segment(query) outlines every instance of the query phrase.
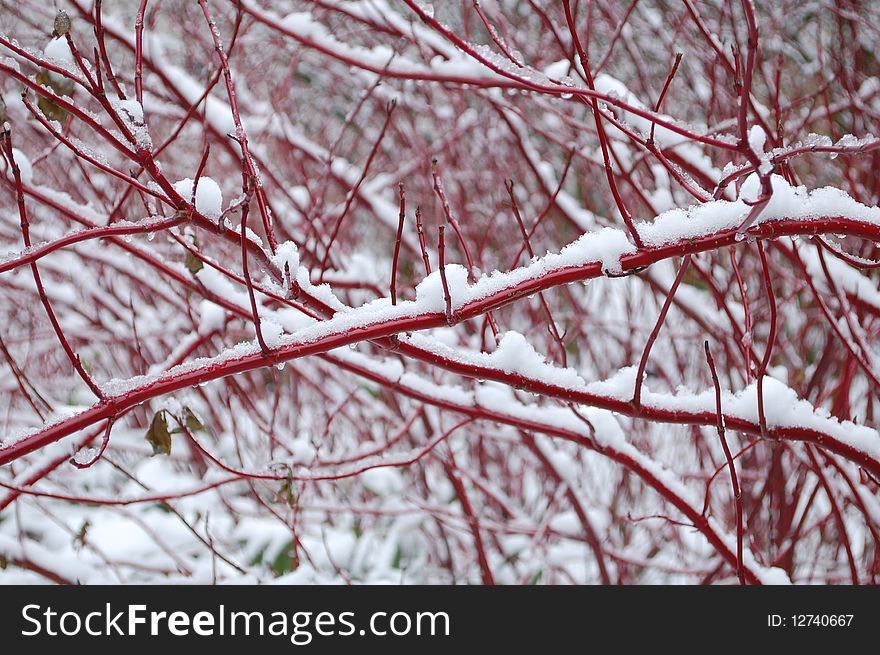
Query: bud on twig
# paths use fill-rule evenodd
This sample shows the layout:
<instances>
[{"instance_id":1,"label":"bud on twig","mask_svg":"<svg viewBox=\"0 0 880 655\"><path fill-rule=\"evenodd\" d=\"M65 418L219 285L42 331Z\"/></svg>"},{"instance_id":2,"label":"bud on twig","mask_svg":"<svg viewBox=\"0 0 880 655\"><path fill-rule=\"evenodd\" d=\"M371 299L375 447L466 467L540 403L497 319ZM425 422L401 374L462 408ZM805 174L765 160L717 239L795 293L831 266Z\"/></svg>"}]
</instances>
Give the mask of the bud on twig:
<instances>
[{"instance_id":1,"label":"bud on twig","mask_svg":"<svg viewBox=\"0 0 880 655\"><path fill-rule=\"evenodd\" d=\"M67 13L63 10L59 10L54 20L53 36L58 38L67 34L71 28L71 20Z\"/></svg>"}]
</instances>

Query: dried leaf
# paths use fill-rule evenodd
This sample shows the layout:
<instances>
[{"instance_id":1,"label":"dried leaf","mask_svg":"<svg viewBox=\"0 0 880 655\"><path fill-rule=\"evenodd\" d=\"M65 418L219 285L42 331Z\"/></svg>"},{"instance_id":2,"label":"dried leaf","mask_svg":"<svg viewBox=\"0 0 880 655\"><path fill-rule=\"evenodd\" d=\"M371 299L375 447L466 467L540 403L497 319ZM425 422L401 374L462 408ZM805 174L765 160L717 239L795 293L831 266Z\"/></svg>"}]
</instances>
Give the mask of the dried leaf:
<instances>
[{"instance_id":1,"label":"dried leaf","mask_svg":"<svg viewBox=\"0 0 880 655\"><path fill-rule=\"evenodd\" d=\"M75 536L74 539L74 545L77 547L84 547L86 544L87 534L91 526L91 522L87 519L86 519Z\"/></svg>"},{"instance_id":2,"label":"dried leaf","mask_svg":"<svg viewBox=\"0 0 880 655\"><path fill-rule=\"evenodd\" d=\"M288 478L282 486L278 493L279 500L283 500L290 508L296 510L298 503L298 497L293 487L292 479Z\"/></svg>"},{"instance_id":3,"label":"dried leaf","mask_svg":"<svg viewBox=\"0 0 880 655\"><path fill-rule=\"evenodd\" d=\"M197 257L191 253L192 252L187 251L185 262L186 268L193 274L198 273L204 266L203 262Z\"/></svg>"},{"instance_id":4,"label":"dried leaf","mask_svg":"<svg viewBox=\"0 0 880 655\"><path fill-rule=\"evenodd\" d=\"M67 110L57 105L49 99L42 96L39 96L37 100L37 106L46 118L52 121L64 122L68 115Z\"/></svg>"},{"instance_id":5,"label":"dried leaf","mask_svg":"<svg viewBox=\"0 0 880 655\"><path fill-rule=\"evenodd\" d=\"M184 424L186 425L187 429L193 432L205 430L205 426L192 411L190 408L185 406L183 409L184 415Z\"/></svg>"},{"instance_id":6,"label":"dried leaf","mask_svg":"<svg viewBox=\"0 0 880 655\"><path fill-rule=\"evenodd\" d=\"M145 437L152 447L154 455L162 454L166 455L170 455L171 449L171 434L169 430L165 410L161 410L155 414L150 426Z\"/></svg>"},{"instance_id":7,"label":"dried leaf","mask_svg":"<svg viewBox=\"0 0 880 655\"><path fill-rule=\"evenodd\" d=\"M54 75L45 69L41 69L34 80L40 85L51 89L59 96L72 96L74 89L74 83L70 80ZM68 111L50 99L42 95L38 94L37 101L37 106L47 119L62 122L68 117Z\"/></svg>"}]
</instances>

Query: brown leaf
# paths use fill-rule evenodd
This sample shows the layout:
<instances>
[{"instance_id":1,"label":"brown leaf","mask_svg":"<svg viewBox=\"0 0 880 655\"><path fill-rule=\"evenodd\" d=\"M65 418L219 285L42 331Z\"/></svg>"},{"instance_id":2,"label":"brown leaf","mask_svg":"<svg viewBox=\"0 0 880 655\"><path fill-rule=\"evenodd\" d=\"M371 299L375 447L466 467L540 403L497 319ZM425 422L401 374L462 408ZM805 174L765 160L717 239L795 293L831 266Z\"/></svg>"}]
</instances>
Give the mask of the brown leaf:
<instances>
[{"instance_id":1,"label":"brown leaf","mask_svg":"<svg viewBox=\"0 0 880 655\"><path fill-rule=\"evenodd\" d=\"M204 424L199 420L189 407L183 407L184 418L184 422L188 430L193 432L198 431L203 431L205 428Z\"/></svg>"},{"instance_id":2,"label":"brown leaf","mask_svg":"<svg viewBox=\"0 0 880 655\"><path fill-rule=\"evenodd\" d=\"M288 478L282 486L278 494L279 500L283 500L292 509L296 509L298 504L298 497L293 487L292 480Z\"/></svg>"},{"instance_id":3,"label":"brown leaf","mask_svg":"<svg viewBox=\"0 0 880 655\"><path fill-rule=\"evenodd\" d=\"M45 69L40 69L35 79L38 84L50 88L59 96L72 96L74 89L74 84L72 81L51 73ZM47 97L38 93L37 102L38 107L47 119L62 122L67 118L68 114L66 109L58 105L54 101Z\"/></svg>"},{"instance_id":4,"label":"brown leaf","mask_svg":"<svg viewBox=\"0 0 880 655\"><path fill-rule=\"evenodd\" d=\"M204 266L203 262L191 252L187 251L186 255L185 264L187 268L191 273L195 274L199 272Z\"/></svg>"},{"instance_id":5,"label":"brown leaf","mask_svg":"<svg viewBox=\"0 0 880 655\"><path fill-rule=\"evenodd\" d=\"M153 455L163 454L170 455L171 449L171 434L168 427L167 418L163 409L155 414L148 430L145 436L146 440L150 443L153 449Z\"/></svg>"}]
</instances>

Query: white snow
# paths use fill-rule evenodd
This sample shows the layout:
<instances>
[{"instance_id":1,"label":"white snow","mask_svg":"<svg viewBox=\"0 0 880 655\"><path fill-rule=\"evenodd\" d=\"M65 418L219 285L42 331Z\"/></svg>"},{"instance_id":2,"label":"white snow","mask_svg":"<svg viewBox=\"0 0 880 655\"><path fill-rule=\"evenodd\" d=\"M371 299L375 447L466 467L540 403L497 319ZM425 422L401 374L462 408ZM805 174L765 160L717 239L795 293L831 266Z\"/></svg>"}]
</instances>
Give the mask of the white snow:
<instances>
[{"instance_id":1,"label":"white snow","mask_svg":"<svg viewBox=\"0 0 880 655\"><path fill-rule=\"evenodd\" d=\"M734 229L739 226L750 211L750 206L744 201L754 201L760 195L761 185L756 173L746 178L741 187L739 197L736 201L719 200L682 209L678 208L662 213L649 223L640 223L637 227L641 239L647 246L660 246L675 241L698 238L709 234ZM866 206L856 201L839 189L831 187L809 190L804 186L791 186L782 176L774 175L770 177L774 193L754 225L774 220L846 216L851 219L880 224L880 208Z\"/></svg>"},{"instance_id":2,"label":"white snow","mask_svg":"<svg viewBox=\"0 0 880 655\"><path fill-rule=\"evenodd\" d=\"M749 130L748 135L749 146L756 154L760 155L764 152L764 148L767 138L767 134L761 126L757 125L753 125Z\"/></svg>"},{"instance_id":3,"label":"white snow","mask_svg":"<svg viewBox=\"0 0 880 655\"><path fill-rule=\"evenodd\" d=\"M208 218L217 220L222 212L222 191L216 181L209 177L201 176L198 182L195 199L195 209ZM173 184L174 188L187 202L191 201L194 181L190 178L185 178Z\"/></svg>"},{"instance_id":4,"label":"white snow","mask_svg":"<svg viewBox=\"0 0 880 655\"><path fill-rule=\"evenodd\" d=\"M416 303L421 311L432 312L441 312L445 310L446 304L443 282L440 270L435 270L416 286ZM452 309L464 304L468 296L468 273L466 267L456 264L447 264L444 270Z\"/></svg>"},{"instance_id":5,"label":"white snow","mask_svg":"<svg viewBox=\"0 0 880 655\"><path fill-rule=\"evenodd\" d=\"M409 374L405 374L396 380L396 384L458 406L465 411L471 407L479 407L509 417L593 438L614 457L620 455L636 463L649 477L643 477L651 486L661 485L673 492L696 515L700 513L702 498L690 488L682 483L678 474L646 455L629 442L616 417L610 411L586 406L580 408L581 413L596 430L588 435L586 426L569 408L557 406L539 406L518 401L507 386L491 382L479 384L473 394L453 385L440 385ZM781 569L761 567L747 546L744 551L744 562L763 582L773 584L786 584L789 580ZM735 539L713 519L708 519L709 528L731 552L736 552ZM352 361L376 371L375 360L356 353L342 351L337 356L342 359Z\"/></svg>"},{"instance_id":6,"label":"white snow","mask_svg":"<svg viewBox=\"0 0 880 655\"><path fill-rule=\"evenodd\" d=\"M265 343L270 348L276 348L283 345L284 330L281 324L275 320L270 318L261 318L260 323L261 333Z\"/></svg>"},{"instance_id":7,"label":"white snow","mask_svg":"<svg viewBox=\"0 0 880 655\"><path fill-rule=\"evenodd\" d=\"M367 489L380 496L391 496L399 494L405 487L404 481L400 473L397 469L385 466L383 467L372 468L362 473L359 477Z\"/></svg>"},{"instance_id":8,"label":"white snow","mask_svg":"<svg viewBox=\"0 0 880 655\"><path fill-rule=\"evenodd\" d=\"M125 100L112 99L111 104L117 111L121 111L125 113L131 122L135 124L144 124L144 110L142 105L135 99L123 99Z\"/></svg>"},{"instance_id":9,"label":"white snow","mask_svg":"<svg viewBox=\"0 0 880 655\"><path fill-rule=\"evenodd\" d=\"M292 241L285 241L277 246L275 254L272 258L272 262L280 271L284 271L287 266L291 275L295 280L299 265L299 252L296 243Z\"/></svg>"},{"instance_id":10,"label":"white snow","mask_svg":"<svg viewBox=\"0 0 880 655\"><path fill-rule=\"evenodd\" d=\"M216 330L221 330L225 323L225 311L223 308L209 300L202 300L199 305L199 321L198 332L201 334L208 334Z\"/></svg>"},{"instance_id":11,"label":"white snow","mask_svg":"<svg viewBox=\"0 0 880 655\"><path fill-rule=\"evenodd\" d=\"M66 39L64 38L53 38L46 46L43 51L45 58L54 62L59 62L65 64L74 64L74 58Z\"/></svg>"},{"instance_id":12,"label":"white snow","mask_svg":"<svg viewBox=\"0 0 880 655\"><path fill-rule=\"evenodd\" d=\"M33 177L33 171L31 162L27 155L17 148L13 148L12 151L15 161L19 168L22 181L25 184L30 184ZM12 173L10 169L7 174L8 165L5 157L0 157L0 171L12 178Z\"/></svg>"}]
</instances>

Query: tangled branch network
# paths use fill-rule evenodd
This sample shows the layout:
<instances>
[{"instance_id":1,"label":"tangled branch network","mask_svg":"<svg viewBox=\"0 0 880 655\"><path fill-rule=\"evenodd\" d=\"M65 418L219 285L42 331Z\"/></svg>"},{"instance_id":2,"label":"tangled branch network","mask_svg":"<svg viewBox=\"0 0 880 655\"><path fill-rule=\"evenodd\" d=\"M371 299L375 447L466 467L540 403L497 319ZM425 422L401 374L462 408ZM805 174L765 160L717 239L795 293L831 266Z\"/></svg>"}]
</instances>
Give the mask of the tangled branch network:
<instances>
[{"instance_id":1,"label":"tangled branch network","mask_svg":"<svg viewBox=\"0 0 880 655\"><path fill-rule=\"evenodd\" d=\"M0 582L132 582L653 583L874 583L880 573L880 434L877 429L880 236L880 140L872 135L880 118L880 3L716 1L712 2L319 0L152 1L51 3L1 0L0 27Z\"/></svg>"}]
</instances>

